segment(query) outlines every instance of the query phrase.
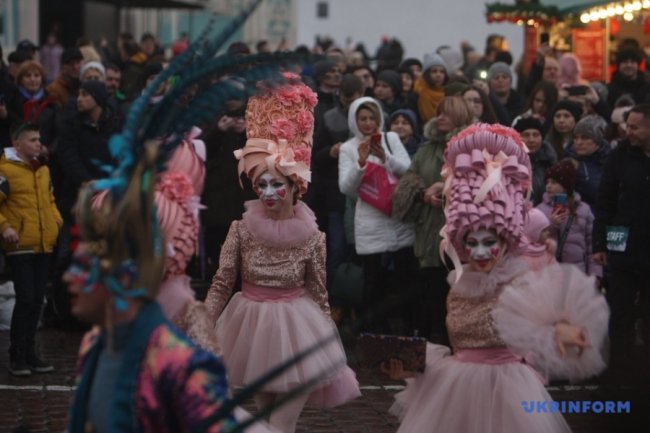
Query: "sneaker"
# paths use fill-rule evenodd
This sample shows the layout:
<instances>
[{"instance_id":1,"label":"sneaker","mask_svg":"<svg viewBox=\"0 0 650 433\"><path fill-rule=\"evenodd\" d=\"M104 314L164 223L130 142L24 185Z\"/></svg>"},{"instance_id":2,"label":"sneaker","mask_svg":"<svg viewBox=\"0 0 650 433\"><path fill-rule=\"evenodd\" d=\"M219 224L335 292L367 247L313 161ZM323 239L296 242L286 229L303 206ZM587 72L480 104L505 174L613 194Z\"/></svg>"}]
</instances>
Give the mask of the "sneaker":
<instances>
[{"instance_id":1,"label":"sneaker","mask_svg":"<svg viewBox=\"0 0 650 433\"><path fill-rule=\"evenodd\" d=\"M41 359L35 354L30 354L32 355L27 357L27 361L26 363L31 372L40 373L48 373L54 371L54 366L46 362Z\"/></svg>"},{"instance_id":2,"label":"sneaker","mask_svg":"<svg viewBox=\"0 0 650 433\"><path fill-rule=\"evenodd\" d=\"M30 376L32 372L29 365L23 359L19 360L11 361L9 368L10 373L14 376L23 377Z\"/></svg>"}]
</instances>

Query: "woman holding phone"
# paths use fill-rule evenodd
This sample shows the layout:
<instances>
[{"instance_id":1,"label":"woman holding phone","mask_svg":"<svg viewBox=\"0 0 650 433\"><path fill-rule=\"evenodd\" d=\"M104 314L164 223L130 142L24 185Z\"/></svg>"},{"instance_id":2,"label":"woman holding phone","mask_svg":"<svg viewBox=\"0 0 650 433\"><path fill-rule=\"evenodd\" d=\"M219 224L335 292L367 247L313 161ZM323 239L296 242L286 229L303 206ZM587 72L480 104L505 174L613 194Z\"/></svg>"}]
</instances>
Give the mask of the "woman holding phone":
<instances>
[{"instance_id":1,"label":"woman holding phone","mask_svg":"<svg viewBox=\"0 0 650 433\"><path fill-rule=\"evenodd\" d=\"M388 296L389 285L385 274L386 270L382 256L387 253L393 261L396 279L404 289L402 282L412 281L411 276L415 266L412 249L414 238L413 225L398 221L359 197L360 186L367 180L366 173L372 165L379 166L396 177L401 177L409 167L410 159L407 152L397 134L393 132L380 133L383 129L383 115L379 102L371 97L364 97L356 100L351 104L348 114L348 125L354 137L347 141L341 146L339 158L339 188L346 196L356 199L354 223L354 236L356 251L362 258L364 275L363 300L362 308L368 315L364 328L377 332L400 331L387 329L387 320L380 314L371 314Z\"/></svg>"},{"instance_id":2,"label":"woman holding phone","mask_svg":"<svg viewBox=\"0 0 650 433\"><path fill-rule=\"evenodd\" d=\"M537 206L551 221L550 231L557 241L556 257L559 262L572 263L586 273L598 278L602 277L602 267L594 262L592 258L592 241L591 236L594 217L589 206L581 200L580 196L575 190L577 173L576 164L573 160L565 159L550 167L546 172L546 192L541 203Z\"/></svg>"}]
</instances>

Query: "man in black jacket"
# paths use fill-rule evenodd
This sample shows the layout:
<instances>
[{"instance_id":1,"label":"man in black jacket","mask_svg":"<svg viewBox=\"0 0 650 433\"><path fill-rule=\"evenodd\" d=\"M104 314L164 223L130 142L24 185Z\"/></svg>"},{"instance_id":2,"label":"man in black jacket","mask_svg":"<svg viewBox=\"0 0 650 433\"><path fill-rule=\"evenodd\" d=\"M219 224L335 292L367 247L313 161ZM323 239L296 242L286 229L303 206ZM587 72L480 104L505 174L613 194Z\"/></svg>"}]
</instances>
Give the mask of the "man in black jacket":
<instances>
[{"instance_id":1,"label":"man in black jacket","mask_svg":"<svg viewBox=\"0 0 650 433\"><path fill-rule=\"evenodd\" d=\"M630 360L634 343L636 315L635 304L638 295L646 353L650 340L650 255L648 251L650 244L650 104L643 103L632 108L627 119L628 143L623 142L612 152L605 166L594 208L593 243L594 258L600 265L608 265L611 272L608 299L611 309L610 325L611 349L612 358L610 364L612 370L623 372L631 370L623 364Z\"/></svg>"},{"instance_id":2,"label":"man in black jacket","mask_svg":"<svg viewBox=\"0 0 650 433\"><path fill-rule=\"evenodd\" d=\"M77 99L77 113L64 120L61 129L57 154L57 159L63 178L60 185L55 192L58 207L64 220L64 226L61 231L59 242L58 258L63 258L67 253L67 246L69 235L69 229L73 221L72 210L80 185L95 179L106 177L105 165L114 163L108 147L108 140L114 134L122 130L123 124L123 119L109 102L109 96L104 83L92 80L82 84Z\"/></svg>"},{"instance_id":3,"label":"man in black jacket","mask_svg":"<svg viewBox=\"0 0 650 433\"><path fill-rule=\"evenodd\" d=\"M615 103L622 95L627 94L631 96L636 103L647 102L647 96L650 91L650 87L646 81L646 77L640 69L640 65L642 58L641 54L637 49L628 48L618 52L616 58L617 68L608 87L608 94L607 101L610 107L615 107Z\"/></svg>"}]
</instances>

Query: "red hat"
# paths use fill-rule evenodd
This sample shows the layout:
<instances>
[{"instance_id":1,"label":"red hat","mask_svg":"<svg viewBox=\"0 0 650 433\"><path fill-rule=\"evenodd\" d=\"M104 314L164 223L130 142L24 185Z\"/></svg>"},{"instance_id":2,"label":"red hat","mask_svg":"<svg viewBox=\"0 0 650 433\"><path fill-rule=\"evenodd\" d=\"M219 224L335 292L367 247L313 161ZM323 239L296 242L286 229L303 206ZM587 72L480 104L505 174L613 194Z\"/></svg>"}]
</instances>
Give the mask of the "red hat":
<instances>
[{"instance_id":1,"label":"red hat","mask_svg":"<svg viewBox=\"0 0 650 433\"><path fill-rule=\"evenodd\" d=\"M570 159L565 159L560 161L546 170L545 177L546 182L550 177L559 183L560 183L569 195L573 194L575 188L577 172L575 163Z\"/></svg>"}]
</instances>

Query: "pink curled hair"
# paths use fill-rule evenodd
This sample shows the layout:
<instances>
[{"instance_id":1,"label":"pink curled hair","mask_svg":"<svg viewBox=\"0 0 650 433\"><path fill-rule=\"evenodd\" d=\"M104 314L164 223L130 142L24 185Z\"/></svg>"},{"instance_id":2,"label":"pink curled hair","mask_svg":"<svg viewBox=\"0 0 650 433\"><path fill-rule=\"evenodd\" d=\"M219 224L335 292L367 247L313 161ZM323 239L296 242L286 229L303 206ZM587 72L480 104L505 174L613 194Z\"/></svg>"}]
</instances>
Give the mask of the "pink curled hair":
<instances>
[{"instance_id":1,"label":"pink curled hair","mask_svg":"<svg viewBox=\"0 0 650 433\"><path fill-rule=\"evenodd\" d=\"M443 232L446 242L452 245L460 260L467 261L464 242L467 233L484 229L493 231L506 242L509 251L516 251L524 234L524 227L526 211L525 198L530 185L531 167L528 155L518 133L510 128L499 125L477 124L467 128L451 140L445 152L445 163L442 174L446 177L445 192L447 203L445 208L446 222Z\"/></svg>"}]
</instances>

